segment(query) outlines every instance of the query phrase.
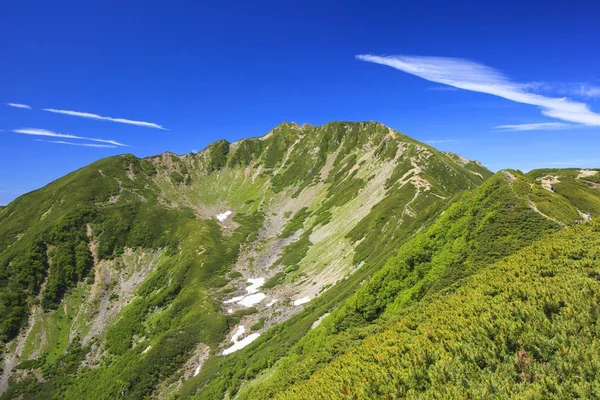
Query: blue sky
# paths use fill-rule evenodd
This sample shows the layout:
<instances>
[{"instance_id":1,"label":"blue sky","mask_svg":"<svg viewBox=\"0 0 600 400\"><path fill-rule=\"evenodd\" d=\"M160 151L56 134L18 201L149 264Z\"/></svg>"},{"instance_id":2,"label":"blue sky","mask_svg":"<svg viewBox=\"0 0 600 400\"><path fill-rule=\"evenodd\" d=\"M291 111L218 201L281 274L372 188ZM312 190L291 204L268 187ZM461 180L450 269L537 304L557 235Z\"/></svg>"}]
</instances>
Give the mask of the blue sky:
<instances>
[{"instance_id":1,"label":"blue sky","mask_svg":"<svg viewBox=\"0 0 600 400\"><path fill-rule=\"evenodd\" d=\"M376 120L436 147L483 161L489 168L600 167L600 53L598 49L600 5L593 1L466 1L458 2L436 1L244 1L198 2L66 1L44 2L23 0L3 3L0 24L0 205L100 158L125 152L145 157L167 151L182 153L201 149L220 137L230 141L264 134L282 121L319 124L334 120Z\"/></svg>"}]
</instances>

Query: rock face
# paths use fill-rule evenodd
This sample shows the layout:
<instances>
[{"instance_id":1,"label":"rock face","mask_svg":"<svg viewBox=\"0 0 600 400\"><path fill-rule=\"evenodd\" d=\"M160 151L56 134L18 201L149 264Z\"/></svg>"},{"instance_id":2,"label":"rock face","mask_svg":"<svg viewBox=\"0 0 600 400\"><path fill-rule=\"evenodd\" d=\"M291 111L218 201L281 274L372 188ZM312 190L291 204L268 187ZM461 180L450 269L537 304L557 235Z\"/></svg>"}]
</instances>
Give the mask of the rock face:
<instances>
[{"instance_id":1,"label":"rock face","mask_svg":"<svg viewBox=\"0 0 600 400\"><path fill-rule=\"evenodd\" d=\"M189 381L202 380L206 364L213 368L225 354L233 358L243 347L256 348L272 336L265 334L290 325L280 352L300 338L318 318L342 303L413 235L431 224L460 194L478 187L492 174L479 164L452 154L444 154L376 122L334 122L321 126L283 123L262 137L235 142L217 141L199 153L180 156L168 153L142 160L130 155L107 157L16 200L0 211L0 337L3 347L2 391L26 397L44 385L57 397L69 398L119 396L134 398L186 390ZM98 387L97 395L90 395L89 387Z\"/></svg>"}]
</instances>

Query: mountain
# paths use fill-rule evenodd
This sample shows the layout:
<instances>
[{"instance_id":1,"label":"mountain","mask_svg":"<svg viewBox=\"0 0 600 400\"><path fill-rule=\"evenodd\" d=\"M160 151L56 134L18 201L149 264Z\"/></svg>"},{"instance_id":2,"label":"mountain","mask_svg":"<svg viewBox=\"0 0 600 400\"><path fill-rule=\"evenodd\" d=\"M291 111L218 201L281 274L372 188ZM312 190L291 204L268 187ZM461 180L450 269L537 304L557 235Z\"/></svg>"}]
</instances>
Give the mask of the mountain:
<instances>
[{"instance_id":1,"label":"mountain","mask_svg":"<svg viewBox=\"0 0 600 400\"><path fill-rule=\"evenodd\" d=\"M594 366L595 330L598 282L595 265L600 199L598 170L489 171L479 163L452 153L442 153L376 122L334 122L319 126L283 123L261 138L215 142L202 151L179 156L169 153L141 160L129 154L101 160L19 198L0 211L0 341L3 347L2 398L219 398L428 397L481 397L516 391L544 397L558 384L562 398L593 393L589 377L574 369L577 357ZM577 346L568 364L559 363L568 336L559 337L563 327ZM574 297L566 287L580 288ZM473 376L472 388L463 386Z\"/></svg>"},{"instance_id":2,"label":"mountain","mask_svg":"<svg viewBox=\"0 0 600 400\"><path fill-rule=\"evenodd\" d=\"M341 304L416 232L428 226L463 193L479 186L491 173L479 165L449 156L376 122L335 122L320 126L283 123L264 136L235 142L217 141L198 153L179 156L169 153L140 160L131 154L103 159L16 200L0 212L0 340L4 346L3 369L0 385L5 397L45 398L51 395L63 398L164 397L179 390L184 392L209 379L206 393L236 390L244 379L250 378L283 356L325 312ZM243 351L235 351L254 340L246 349L263 347L269 356L256 355L251 369L233 375L221 386L215 375L227 370Z\"/></svg>"}]
</instances>

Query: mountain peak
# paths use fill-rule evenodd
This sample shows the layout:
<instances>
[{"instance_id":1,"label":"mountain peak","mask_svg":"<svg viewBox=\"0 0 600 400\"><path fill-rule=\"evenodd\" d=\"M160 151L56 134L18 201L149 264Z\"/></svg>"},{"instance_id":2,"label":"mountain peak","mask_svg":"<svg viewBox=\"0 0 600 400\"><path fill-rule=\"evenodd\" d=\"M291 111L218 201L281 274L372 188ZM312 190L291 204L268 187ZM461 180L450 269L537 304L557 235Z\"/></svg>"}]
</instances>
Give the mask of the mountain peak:
<instances>
[{"instance_id":1,"label":"mountain peak","mask_svg":"<svg viewBox=\"0 0 600 400\"><path fill-rule=\"evenodd\" d=\"M178 156L170 152L143 160L131 155L106 158L55 181L41 190L22 196L0 212L0 270L11 284L0 287L0 296L9 296L4 286L25 293L0 315L0 337L21 344L10 346L0 384L12 376L26 376L33 382L22 391L37 388L37 367L53 371L60 367L60 355L76 356L102 368L73 370L69 385L56 385L55 398L80 398L100 380L109 386L105 394L117 398L123 387L116 378L132 381L127 393L130 398L149 397L172 377L175 386L208 382L214 372L228 381L237 355L226 355L222 369L201 368L203 361L217 354L230 354L251 340L283 348L279 338L263 342L261 337L272 338L270 328L285 321L297 332L298 313L306 312L312 323L337 307L388 262L411 237L448 213L443 221L454 221L457 212L470 212L468 207L448 208L466 194L484 212L489 199L500 214L510 217L513 210L531 213L535 205L534 219L552 227L556 226L540 216L560 211L559 221L569 221L577 210L559 202L560 198L519 174L512 186L498 178L486 181L491 172L476 163L450 153L443 154L376 121L335 121L318 126L284 122L260 138L216 141L197 154ZM582 204L579 209L597 216L595 209ZM219 388L207 398L224 397ZM586 172L587 184L591 187L594 176ZM494 222L493 218L478 214L482 221ZM54 340L67 331L69 339ZM549 198L561 207L549 208ZM42 330L47 339L46 343L38 339ZM532 195L527 190L543 190Z\"/></svg>"}]
</instances>

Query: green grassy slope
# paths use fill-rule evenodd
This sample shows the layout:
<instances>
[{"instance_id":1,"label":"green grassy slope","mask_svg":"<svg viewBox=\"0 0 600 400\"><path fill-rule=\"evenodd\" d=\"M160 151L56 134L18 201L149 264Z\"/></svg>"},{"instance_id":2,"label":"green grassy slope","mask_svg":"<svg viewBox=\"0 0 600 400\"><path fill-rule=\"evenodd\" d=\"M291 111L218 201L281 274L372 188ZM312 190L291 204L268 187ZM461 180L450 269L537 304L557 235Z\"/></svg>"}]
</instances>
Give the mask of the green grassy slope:
<instances>
[{"instance_id":1,"label":"green grassy slope","mask_svg":"<svg viewBox=\"0 0 600 400\"><path fill-rule=\"evenodd\" d=\"M320 368L358 345L372 334L394 323L397 317L416 304L426 304L461 280L553 232L563 228L577 209L560 194L537 188L534 180L515 171L502 171L493 176L477 189L463 195L461 199L449 207L439 219L427 230L415 236L399 249L398 253L393 257L338 310L334 312L322 322L321 326L307 334L289 353L269 376L245 389L240 398L263 398L270 397L308 378ZM545 216L534 208L530 199L535 193L537 202L546 204ZM600 203L600 193L591 192L596 204Z\"/></svg>"},{"instance_id":2,"label":"green grassy slope","mask_svg":"<svg viewBox=\"0 0 600 400\"><path fill-rule=\"evenodd\" d=\"M131 156L122 156L102 160L67 176L41 189L21 197L7 206L0 215L0 321L0 343L13 338L25 321L28 307L40 290L43 281L47 279L41 300L45 310L56 308L65 292L86 276L90 268L91 256L88 250L89 238L86 232L86 225L91 224L100 237L100 257L110 257L119 252L127 245L153 247L165 245L169 235L160 228L170 223L171 219L185 218L184 215L163 214L155 212L150 179L144 179L134 185L125 177L127 169L142 170L150 163ZM110 198L123 195L119 202L112 202ZM151 198L143 203L137 195ZM135 218L139 214L143 214L143 218ZM49 260L54 260L51 266Z\"/></svg>"},{"instance_id":3,"label":"green grassy slope","mask_svg":"<svg viewBox=\"0 0 600 400\"><path fill-rule=\"evenodd\" d=\"M597 194L600 189L600 170L559 169L542 169L532 171L526 175L535 180L536 184L545 182L554 187L556 194L563 197L579 211L574 214L573 210L568 214L570 218L569 223L581 218L580 212L585 214L590 213L591 215L600 216L600 205L597 200Z\"/></svg>"},{"instance_id":4,"label":"green grassy slope","mask_svg":"<svg viewBox=\"0 0 600 400\"><path fill-rule=\"evenodd\" d=\"M23 394L28 398L48 398L49 394L77 398L83 397L91 385L96 396L116 397L125 386L133 398L149 394L157 383L172 372L200 339L206 343L215 345L239 319L239 315L224 315L210 294L226 283L226 272L236 258L241 244L254 238L262 220L261 213L239 214L235 217L241 226L230 235L224 236L216 221L197 219L192 211L184 208L178 210L164 209L154 198L156 189L151 180L138 173L135 183L126 177L126 171L147 162L127 156L104 160L12 203L3 214L3 279L8 282L2 291L2 333L9 336L16 334L19 321L26 320L28 306L40 303L48 320L43 327L46 345L39 356L16 366L17 370L37 370L44 379L42 384L30 376L21 380L3 395L9 398L14 394ZM106 356L100 369L79 368L96 340L82 344L81 339L90 327L89 321L84 321L81 331L73 330L73 323L87 303L78 296L77 291L87 291L98 286L90 272L92 242L96 248L95 257L100 260L119 259L126 248L165 249L159 263L137 291L137 295L112 326L107 326L102 338ZM74 393L69 390L78 371L83 377ZM159 348L140 357L140 344ZM14 234L20 238L6 245ZM73 304L75 311L67 311L67 304ZM118 201L110 201L111 196L119 196ZM28 284L26 291L18 285ZM26 244L31 237L33 244Z\"/></svg>"},{"instance_id":5,"label":"green grassy slope","mask_svg":"<svg viewBox=\"0 0 600 400\"><path fill-rule=\"evenodd\" d=\"M430 302L418 304L403 311L393 326L369 337L359 346L330 362L311 376L278 393L276 398L497 398L596 398L600 396L599 367L600 263L600 226L595 222L556 233L473 275L463 282L433 296Z\"/></svg>"}]
</instances>

